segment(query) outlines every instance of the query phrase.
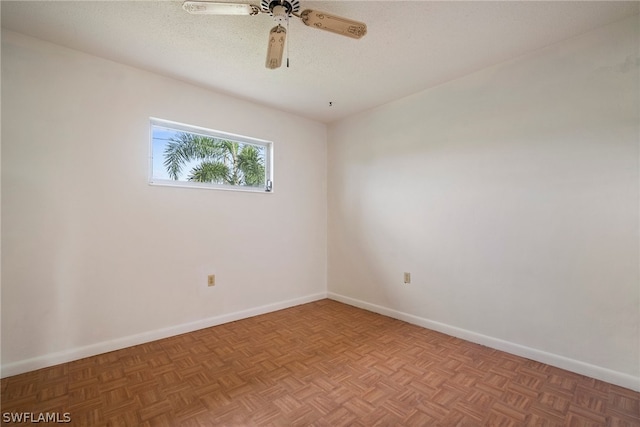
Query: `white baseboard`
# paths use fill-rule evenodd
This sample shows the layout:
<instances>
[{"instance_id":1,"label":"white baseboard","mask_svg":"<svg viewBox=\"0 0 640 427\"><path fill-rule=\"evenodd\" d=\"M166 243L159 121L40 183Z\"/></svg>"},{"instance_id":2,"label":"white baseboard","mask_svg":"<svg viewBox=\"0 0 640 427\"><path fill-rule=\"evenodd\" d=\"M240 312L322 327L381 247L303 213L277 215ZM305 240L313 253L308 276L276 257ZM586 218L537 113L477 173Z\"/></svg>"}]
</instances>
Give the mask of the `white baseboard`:
<instances>
[{"instance_id":1,"label":"white baseboard","mask_svg":"<svg viewBox=\"0 0 640 427\"><path fill-rule=\"evenodd\" d=\"M452 336L499 350L560 368L636 391L640 391L640 378L626 374L565 357L474 332L388 308L331 292L327 292L327 297L340 302L403 321Z\"/></svg>"},{"instance_id":2,"label":"white baseboard","mask_svg":"<svg viewBox=\"0 0 640 427\"><path fill-rule=\"evenodd\" d=\"M165 328L160 329L71 349L60 352L48 354L20 361L1 365L1 378L7 377L88 357L181 334L260 315L327 298L326 293L319 293L253 308Z\"/></svg>"}]
</instances>

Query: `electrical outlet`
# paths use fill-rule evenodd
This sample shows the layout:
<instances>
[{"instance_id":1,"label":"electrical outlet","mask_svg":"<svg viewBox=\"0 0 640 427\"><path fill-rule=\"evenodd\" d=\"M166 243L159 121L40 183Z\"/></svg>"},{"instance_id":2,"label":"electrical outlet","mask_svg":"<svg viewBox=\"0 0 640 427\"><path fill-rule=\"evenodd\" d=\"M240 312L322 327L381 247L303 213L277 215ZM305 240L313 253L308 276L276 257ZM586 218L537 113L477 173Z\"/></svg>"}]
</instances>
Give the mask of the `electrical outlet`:
<instances>
[{"instance_id":1,"label":"electrical outlet","mask_svg":"<svg viewBox=\"0 0 640 427\"><path fill-rule=\"evenodd\" d=\"M411 273L409 272L404 272L404 283L406 284L410 284L411 282Z\"/></svg>"},{"instance_id":2,"label":"electrical outlet","mask_svg":"<svg viewBox=\"0 0 640 427\"><path fill-rule=\"evenodd\" d=\"M213 275L208 275L208 286L210 287L215 286L215 275L211 274Z\"/></svg>"}]
</instances>

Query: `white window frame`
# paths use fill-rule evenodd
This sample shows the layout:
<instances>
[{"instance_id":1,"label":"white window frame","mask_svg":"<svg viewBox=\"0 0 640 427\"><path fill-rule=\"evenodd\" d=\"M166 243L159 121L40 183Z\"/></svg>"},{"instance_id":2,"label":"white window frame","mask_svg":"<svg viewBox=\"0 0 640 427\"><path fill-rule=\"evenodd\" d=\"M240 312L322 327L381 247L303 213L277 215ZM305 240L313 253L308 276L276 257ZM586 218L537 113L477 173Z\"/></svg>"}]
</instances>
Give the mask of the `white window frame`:
<instances>
[{"instance_id":1,"label":"white window frame","mask_svg":"<svg viewBox=\"0 0 640 427\"><path fill-rule=\"evenodd\" d=\"M273 193L273 142L266 140L209 129L202 127L151 117L149 120L149 184L153 185L174 187L193 188L224 190L260 193ZM153 143L154 133L154 127L160 127L172 130L220 139L224 139L243 144L249 144L265 148L265 187L258 187L212 183L154 178L154 173L153 169L154 161ZM155 153L157 156L162 154Z\"/></svg>"}]
</instances>

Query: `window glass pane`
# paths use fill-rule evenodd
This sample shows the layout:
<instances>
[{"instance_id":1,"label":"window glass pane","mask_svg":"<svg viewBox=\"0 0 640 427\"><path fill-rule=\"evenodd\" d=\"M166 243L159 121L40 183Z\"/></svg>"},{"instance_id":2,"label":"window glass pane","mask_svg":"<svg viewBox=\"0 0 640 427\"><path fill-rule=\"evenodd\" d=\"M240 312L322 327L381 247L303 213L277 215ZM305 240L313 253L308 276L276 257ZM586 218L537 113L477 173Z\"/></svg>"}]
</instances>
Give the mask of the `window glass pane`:
<instances>
[{"instance_id":1,"label":"window glass pane","mask_svg":"<svg viewBox=\"0 0 640 427\"><path fill-rule=\"evenodd\" d=\"M230 187L271 191L270 164L270 143L249 138L178 124L170 124L154 119L151 125L151 148L152 152L151 171L151 182L171 185L180 183L200 187Z\"/></svg>"}]
</instances>

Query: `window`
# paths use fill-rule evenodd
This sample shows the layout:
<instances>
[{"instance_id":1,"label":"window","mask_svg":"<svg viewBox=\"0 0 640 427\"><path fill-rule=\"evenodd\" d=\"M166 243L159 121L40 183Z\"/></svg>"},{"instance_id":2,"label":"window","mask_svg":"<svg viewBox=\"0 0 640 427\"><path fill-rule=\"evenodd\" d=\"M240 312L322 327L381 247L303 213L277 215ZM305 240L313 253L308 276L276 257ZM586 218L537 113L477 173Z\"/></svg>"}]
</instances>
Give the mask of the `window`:
<instances>
[{"instance_id":1,"label":"window","mask_svg":"<svg viewBox=\"0 0 640 427\"><path fill-rule=\"evenodd\" d=\"M158 119L151 118L151 142L150 183L154 184L203 188L231 189L249 191L272 192L272 146L271 142Z\"/></svg>"}]
</instances>

